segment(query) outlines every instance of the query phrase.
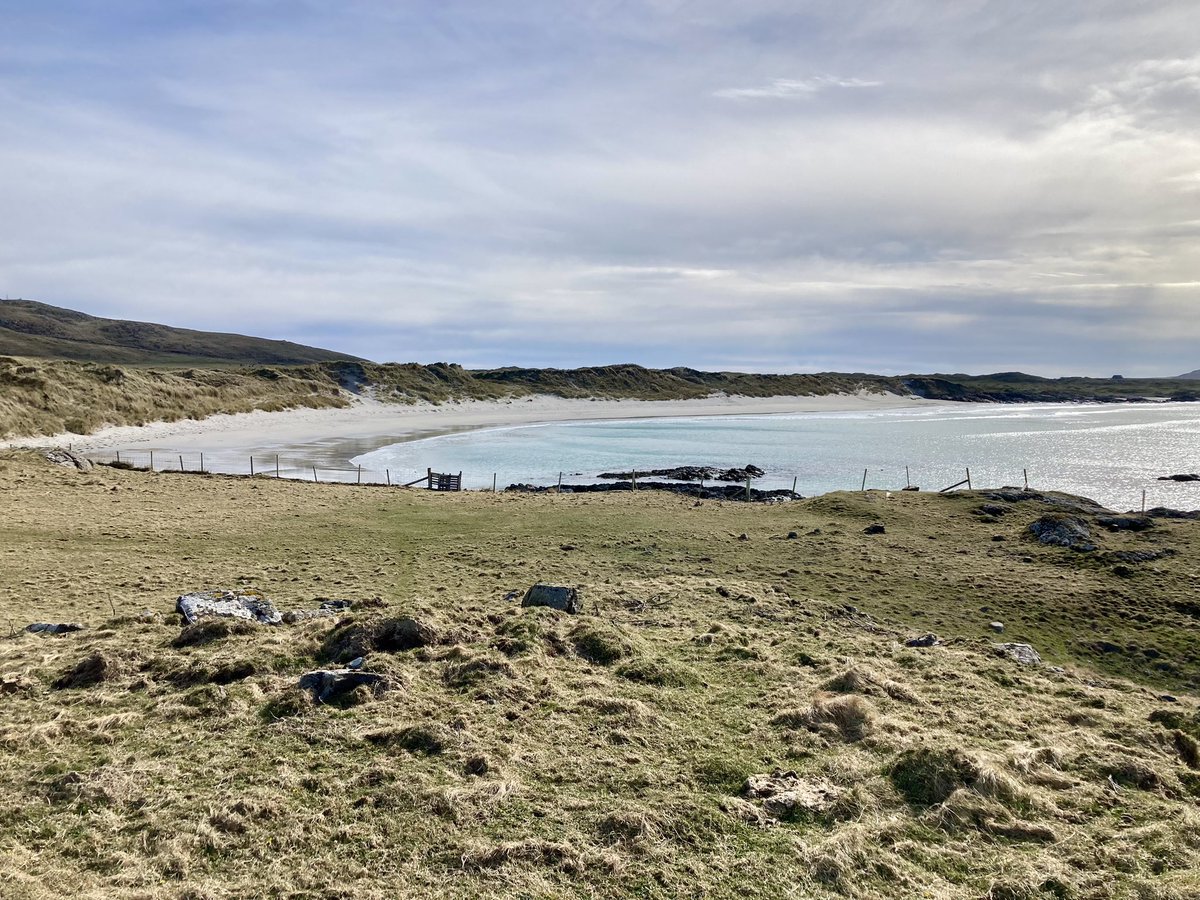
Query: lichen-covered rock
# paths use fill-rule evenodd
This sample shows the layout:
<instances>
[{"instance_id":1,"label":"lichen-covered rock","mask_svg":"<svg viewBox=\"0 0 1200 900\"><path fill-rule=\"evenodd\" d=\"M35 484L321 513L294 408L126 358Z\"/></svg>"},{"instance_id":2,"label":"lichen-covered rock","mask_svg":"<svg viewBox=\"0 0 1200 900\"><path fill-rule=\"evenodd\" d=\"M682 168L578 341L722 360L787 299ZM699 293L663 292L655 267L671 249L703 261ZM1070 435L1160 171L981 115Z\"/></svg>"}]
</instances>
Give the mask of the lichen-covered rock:
<instances>
[{"instance_id":1,"label":"lichen-covered rock","mask_svg":"<svg viewBox=\"0 0 1200 900\"><path fill-rule=\"evenodd\" d=\"M539 583L532 586L527 592L522 602L522 607L539 606L545 606L572 614L578 614L581 610L581 604L577 589L571 587L548 585Z\"/></svg>"},{"instance_id":2,"label":"lichen-covered rock","mask_svg":"<svg viewBox=\"0 0 1200 900\"><path fill-rule=\"evenodd\" d=\"M800 778L794 771L782 772L777 770L772 774L753 774L748 777L743 788L743 794L749 799L762 801L763 812L772 819L783 820L802 814L823 815L830 813L842 794L842 789L826 781Z\"/></svg>"},{"instance_id":3,"label":"lichen-covered rock","mask_svg":"<svg viewBox=\"0 0 1200 900\"><path fill-rule=\"evenodd\" d=\"M1091 552L1097 549L1089 529L1085 521L1077 516L1052 514L1043 516L1028 526L1028 531L1036 537L1040 543L1065 547L1077 552Z\"/></svg>"},{"instance_id":4,"label":"lichen-covered rock","mask_svg":"<svg viewBox=\"0 0 1200 900\"><path fill-rule=\"evenodd\" d=\"M70 450L57 448L44 451L44 456L49 462L66 467L77 469L84 472L91 471L94 464L86 458Z\"/></svg>"},{"instance_id":5,"label":"lichen-covered rock","mask_svg":"<svg viewBox=\"0 0 1200 900\"><path fill-rule=\"evenodd\" d=\"M1039 665L1042 661L1041 657L1031 645L1022 643L1000 643L992 645L997 654L1011 659L1023 665Z\"/></svg>"},{"instance_id":6,"label":"lichen-covered rock","mask_svg":"<svg viewBox=\"0 0 1200 900\"><path fill-rule=\"evenodd\" d=\"M277 625L282 622L282 616L271 602L259 595L238 593L234 591L197 591L180 596L177 600L177 610L185 619L189 626L204 616L230 617L263 624Z\"/></svg>"}]
</instances>

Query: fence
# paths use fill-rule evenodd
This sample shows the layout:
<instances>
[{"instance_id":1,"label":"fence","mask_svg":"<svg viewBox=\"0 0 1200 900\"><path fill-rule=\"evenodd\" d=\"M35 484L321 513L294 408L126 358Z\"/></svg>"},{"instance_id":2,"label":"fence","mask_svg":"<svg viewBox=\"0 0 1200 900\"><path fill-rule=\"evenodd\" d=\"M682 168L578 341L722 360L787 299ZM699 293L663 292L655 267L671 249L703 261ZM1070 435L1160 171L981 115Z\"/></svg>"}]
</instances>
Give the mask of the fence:
<instances>
[{"instance_id":1,"label":"fence","mask_svg":"<svg viewBox=\"0 0 1200 900\"><path fill-rule=\"evenodd\" d=\"M373 470L353 465L337 465L328 459L318 462L289 455L272 453L239 455L226 451L210 452L157 449L92 452L84 454L94 462L153 471L269 477L308 482L394 487L422 486L436 490L479 490L495 492L510 484L527 484L561 489L569 487L563 477L579 478L581 483L604 483L608 480L558 472L556 477L544 473L485 473L479 476L437 472L428 467L424 473L386 469ZM905 465L901 484L901 468L878 469L864 468L861 474L842 479L827 473L815 476L810 473L788 473L752 483L749 477L745 483L748 498L752 490L773 489L814 495L839 490L882 490L889 491L922 490L914 481L912 469ZM962 479L945 487L932 489L938 493L947 493L961 488L972 489L977 480L966 467ZM1029 470L1023 467L1019 477L1000 482L1031 488ZM648 476L634 471L629 480L631 490L638 491ZM1135 492L1130 499L1144 511L1147 507L1147 489L1140 489L1140 498ZM1169 505L1175 498L1165 497L1152 505ZM1056 490L1042 485L1039 490ZM701 486L714 484L700 480Z\"/></svg>"}]
</instances>

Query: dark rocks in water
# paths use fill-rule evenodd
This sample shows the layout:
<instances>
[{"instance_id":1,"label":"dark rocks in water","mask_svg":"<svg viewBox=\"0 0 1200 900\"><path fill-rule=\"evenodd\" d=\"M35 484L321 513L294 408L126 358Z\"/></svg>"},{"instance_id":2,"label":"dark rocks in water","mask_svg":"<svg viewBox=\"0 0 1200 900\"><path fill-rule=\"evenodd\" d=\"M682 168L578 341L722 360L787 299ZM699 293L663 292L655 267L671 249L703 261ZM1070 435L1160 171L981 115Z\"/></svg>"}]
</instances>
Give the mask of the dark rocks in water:
<instances>
[{"instance_id":1,"label":"dark rocks in water","mask_svg":"<svg viewBox=\"0 0 1200 900\"><path fill-rule=\"evenodd\" d=\"M1176 474L1168 476L1161 476L1156 480L1164 481L1187 482L1195 482L1200 481L1200 474L1192 473Z\"/></svg>"},{"instance_id":2,"label":"dark rocks in water","mask_svg":"<svg viewBox=\"0 0 1200 900\"><path fill-rule=\"evenodd\" d=\"M530 587L522 601L522 607L541 606L548 607L572 614L578 614L581 610L581 603L577 589L571 587L550 585L538 583Z\"/></svg>"},{"instance_id":3,"label":"dark rocks in water","mask_svg":"<svg viewBox=\"0 0 1200 900\"><path fill-rule=\"evenodd\" d=\"M1154 523L1151 518L1144 516L1137 516L1127 515L1125 516L1104 516L1096 518L1097 524L1112 531L1131 531L1138 532L1147 530L1154 527Z\"/></svg>"},{"instance_id":4,"label":"dark rocks in water","mask_svg":"<svg viewBox=\"0 0 1200 900\"><path fill-rule=\"evenodd\" d=\"M1097 549L1086 523L1076 516L1054 514L1043 516L1028 526L1028 531L1044 544L1066 547L1077 552L1092 552Z\"/></svg>"},{"instance_id":5,"label":"dark rocks in water","mask_svg":"<svg viewBox=\"0 0 1200 900\"><path fill-rule=\"evenodd\" d=\"M938 645L940 642L937 636L931 632L920 636L911 638L905 641L904 646L912 648L925 648Z\"/></svg>"},{"instance_id":6,"label":"dark rocks in water","mask_svg":"<svg viewBox=\"0 0 1200 900\"><path fill-rule=\"evenodd\" d=\"M574 485L564 484L559 488L555 485L544 486L520 483L508 485L506 491L529 493L595 493L615 491L650 490L665 491L702 500L746 501L748 492L744 485L704 485L689 483L653 481L645 482L639 480L635 486L630 480L607 483ZM770 490L749 488L750 501L773 501L802 499L801 495L786 489Z\"/></svg>"},{"instance_id":7,"label":"dark rocks in water","mask_svg":"<svg viewBox=\"0 0 1200 900\"><path fill-rule=\"evenodd\" d=\"M881 523L874 523L869 525L863 529L863 533L868 535L881 534L886 533L886 527Z\"/></svg>"},{"instance_id":8,"label":"dark rocks in water","mask_svg":"<svg viewBox=\"0 0 1200 900\"><path fill-rule=\"evenodd\" d=\"M188 625L194 624L200 617L211 616L237 618L256 623L276 625L282 623L282 616L270 601L257 594L245 594L234 591L221 591L211 590L194 592L180 596L177 600L177 610L185 619Z\"/></svg>"},{"instance_id":9,"label":"dark rocks in water","mask_svg":"<svg viewBox=\"0 0 1200 900\"><path fill-rule=\"evenodd\" d=\"M360 686L367 686L377 695L391 688L391 683L387 676L377 673L357 671L346 668L331 670L318 670L304 674L299 680L298 686L302 690L310 691L317 702L326 703Z\"/></svg>"},{"instance_id":10,"label":"dark rocks in water","mask_svg":"<svg viewBox=\"0 0 1200 900\"><path fill-rule=\"evenodd\" d=\"M603 479L618 479L629 480L635 475L639 477L656 477L688 482L701 481L743 482L750 478L759 478L765 474L763 469L748 463L745 467L739 468L721 469L709 466L682 466L644 471L613 473L602 473L596 477Z\"/></svg>"},{"instance_id":11,"label":"dark rocks in water","mask_svg":"<svg viewBox=\"0 0 1200 900\"><path fill-rule=\"evenodd\" d=\"M81 623L33 623L24 628L28 633L59 634L82 631L86 626Z\"/></svg>"}]
</instances>

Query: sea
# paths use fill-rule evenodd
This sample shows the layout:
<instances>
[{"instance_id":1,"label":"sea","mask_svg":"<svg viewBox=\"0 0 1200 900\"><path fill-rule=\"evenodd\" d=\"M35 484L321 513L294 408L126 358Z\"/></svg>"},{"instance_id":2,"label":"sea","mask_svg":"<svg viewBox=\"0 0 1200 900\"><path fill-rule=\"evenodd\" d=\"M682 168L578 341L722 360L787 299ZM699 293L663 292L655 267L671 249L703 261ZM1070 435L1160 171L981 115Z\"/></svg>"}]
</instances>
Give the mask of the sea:
<instances>
[{"instance_id":1,"label":"sea","mask_svg":"<svg viewBox=\"0 0 1200 900\"><path fill-rule=\"evenodd\" d=\"M1025 486L1087 496L1119 511L1164 505L1180 509L1200 509L1200 482L1160 481L1160 476L1200 471L1200 404L1147 402L1128 404L956 404L857 412L662 418L512 426L438 435L392 444L352 459L367 472L390 471L393 482L427 471L462 473L464 489L502 488L517 483L541 485L592 483L603 472L646 471L683 465L739 467L751 464L765 471L754 487L793 489L806 496L841 490L877 489L898 490L914 484L924 491L937 491L970 479L971 487Z\"/></svg>"}]
</instances>

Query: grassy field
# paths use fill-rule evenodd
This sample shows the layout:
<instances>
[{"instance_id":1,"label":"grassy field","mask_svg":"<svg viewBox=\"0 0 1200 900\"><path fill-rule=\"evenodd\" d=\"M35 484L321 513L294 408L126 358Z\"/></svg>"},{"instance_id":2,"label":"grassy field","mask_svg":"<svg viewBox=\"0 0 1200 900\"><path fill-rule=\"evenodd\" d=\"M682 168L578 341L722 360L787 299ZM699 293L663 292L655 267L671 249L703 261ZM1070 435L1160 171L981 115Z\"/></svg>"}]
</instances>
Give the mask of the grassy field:
<instances>
[{"instance_id":1,"label":"grassy field","mask_svg":"<svg viewBox=\"0 0 1200 900\"><path fill-rule=\"evenodd\" d=\"M4 897L680 897L1189 898L1200 895L1200 631L1195 593L1200 522L1158 519L1145 531L1110 531L1082 512L1099 548L1087 554L1033 542L1026 526L1062 506L973 494L836 494L788 504L698 503L672 496L452 494L229 477L59 468L28 452L0 454L0 614L10 635L0 639L0 889ZM258 590L283 609L314 608L319 597L354 600L348 615L279 626L181 628L173 609L177 595L206 586ZM296 688L301 673L362 653L392 689L318 706ZM537 581L579 586L585 607L579 616L519 606L519 595ZM1030 642L1045 661L1030 667L996 654L993 641ZM27 622L76 620L90 628L60 637L23 633ZM399 619L421 623L408 649L396 649ZM943 638L940 646L908 649L902 641L929 631ZM776 775L773 796L754 775Z\"/></svg>"}]
</instances>

